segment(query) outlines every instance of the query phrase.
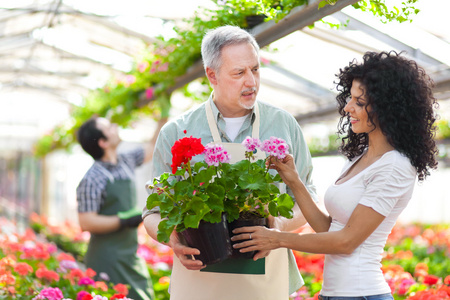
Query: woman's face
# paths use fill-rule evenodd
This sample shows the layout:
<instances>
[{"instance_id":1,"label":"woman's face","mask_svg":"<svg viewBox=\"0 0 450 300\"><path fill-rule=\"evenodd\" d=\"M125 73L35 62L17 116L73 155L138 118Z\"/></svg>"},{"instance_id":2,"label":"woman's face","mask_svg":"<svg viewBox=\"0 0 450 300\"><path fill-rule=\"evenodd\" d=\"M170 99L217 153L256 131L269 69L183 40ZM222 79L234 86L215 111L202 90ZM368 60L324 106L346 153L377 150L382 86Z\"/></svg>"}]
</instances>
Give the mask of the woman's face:
<instances>
[{"instance_id":1,"label":"woman's face","mask_svg":"<svg viewBox=\"0 0 450 300\"><path fill-rule=\"evenodd\" d=\"M343 110L348 113L350 118L351 126L353 133L368 133L373 131L375 127L373 123L369 120L367 111L371 111L371 107L367 105L367 101L365 96L365 92L364 88L358 80L353 80L352 85L351 92L351 96Z\"/></svg>"}]
</instances>

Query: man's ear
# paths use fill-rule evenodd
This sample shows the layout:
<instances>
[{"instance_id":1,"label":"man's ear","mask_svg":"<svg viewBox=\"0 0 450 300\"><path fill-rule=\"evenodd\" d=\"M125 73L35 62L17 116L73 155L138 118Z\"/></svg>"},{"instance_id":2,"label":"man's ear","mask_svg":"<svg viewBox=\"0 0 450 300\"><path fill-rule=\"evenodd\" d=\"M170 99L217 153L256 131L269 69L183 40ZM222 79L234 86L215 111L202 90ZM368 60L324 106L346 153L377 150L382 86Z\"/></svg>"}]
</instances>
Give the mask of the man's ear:
<instances>
[{"instance_id":1,"label":"man's ear","mask_svg":"<svg viewBox=\"0 0 450 300\"><path fill-rule=\"evenodd\" d=\"M217 85L217 80L216 71L209 67L206 67L206 68L205 72L208 79L212 85Z\"/></svg>"},{"instance_id":2,"label":"man's ear","mask_svg":"<svg viewBox=\"0 0 450 300\"><path fill-rule=\"evenodd\" d=\"M104 138L100 138L98 141L98 144L100 148L105 149L108 147L108 140Z\"/></svg>"}]
</instances>

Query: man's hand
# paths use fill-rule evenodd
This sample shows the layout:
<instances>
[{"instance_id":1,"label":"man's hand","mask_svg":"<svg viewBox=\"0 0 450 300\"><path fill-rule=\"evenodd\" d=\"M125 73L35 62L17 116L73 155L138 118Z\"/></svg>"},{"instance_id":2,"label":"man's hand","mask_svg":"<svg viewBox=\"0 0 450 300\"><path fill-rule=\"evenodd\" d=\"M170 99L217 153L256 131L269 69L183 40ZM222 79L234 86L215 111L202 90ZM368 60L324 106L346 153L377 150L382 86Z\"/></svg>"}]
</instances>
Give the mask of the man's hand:
<instances>
[{"instance_id":1,"label":"man's hand","mask_svg":"<svg viewBox=\"0 0 450 300\"><path fill-rule=\"evenodd\" d=\"M185 267L189 270L199 270L204 268L206 266L199 260L195 260L193 255L200 255L200 250L186 246L181 243L177 233L174 231L171 235L168 245L172 248L174 253L178 258L183 265Z\"/></svg>"},{"instance_id":2,"label":"man's hand","mask_svg":"<svg viewBox=\"0 0 450 300\"><path fill-rule=\"evenodd\" d=\"M134 208L127 211L119 212L118 215L120 223L120 229L127 227L129 227L133 228L137 227L141 224L142 220L142 210L136 209L138 208Z\"/></svg>"}]
</instances>

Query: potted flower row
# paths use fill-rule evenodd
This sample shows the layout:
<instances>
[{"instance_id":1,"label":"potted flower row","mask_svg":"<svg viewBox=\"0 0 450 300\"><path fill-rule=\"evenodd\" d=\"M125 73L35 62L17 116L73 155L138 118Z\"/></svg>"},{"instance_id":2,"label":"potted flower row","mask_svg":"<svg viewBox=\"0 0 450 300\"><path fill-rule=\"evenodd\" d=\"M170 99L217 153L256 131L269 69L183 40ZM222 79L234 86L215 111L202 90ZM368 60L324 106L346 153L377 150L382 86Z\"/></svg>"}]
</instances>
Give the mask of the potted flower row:
<instances>
[{"instance_id":1,"label":"potted flower row","mask_svg":"<svg viewBox=\"0 0 450 300\"><path fill-rule=\"evenodd\" d=\"M290 195L281 192L275 183L282 183L281 177L274 171L269 169L265 161L272 156L283 158L288 152L288 145L281 139L273 137L262 142L257 139L247 137L243 143L245 151L245 159L233 164L230 163L230 155L222 145L210 143L203 147L201 139L192 137L183 137L176 141L172 148L172 173L164 173L159 177L153 179L153 183L150 187L154 192L147 198L147 209L159 207L162 219L158 227L157 239L161 242L168 242L171 234L175 229L189 246L199 249L201 253L197 258L205 264L214 264L239 254L232 251L230 236L231 230L236 227L252 225L267 225L268 216L292 218L294 202ZM258 148L268 154L267 159L255 159L254 152ZM191 158L197 155L204 155L204 160L191 165ZM208 249L211 245L215 250ZM194 238L199 237L200 241Z\"/></svg>"}]
</instances>

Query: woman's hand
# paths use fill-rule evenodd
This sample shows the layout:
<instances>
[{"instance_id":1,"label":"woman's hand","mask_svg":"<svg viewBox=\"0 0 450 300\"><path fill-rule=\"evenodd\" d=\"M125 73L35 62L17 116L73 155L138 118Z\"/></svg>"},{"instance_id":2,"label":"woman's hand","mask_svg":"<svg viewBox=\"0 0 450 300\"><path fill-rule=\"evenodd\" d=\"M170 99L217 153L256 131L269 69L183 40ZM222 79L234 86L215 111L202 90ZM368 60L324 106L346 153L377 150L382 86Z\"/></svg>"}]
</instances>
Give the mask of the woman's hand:
<instances>
[{"instance_id":1,"label":"woman's hand","mask_svg":"<svg viewBox=\"0 0 450 300\"><path fill-rule=\"evenodd\" d=\"M268 165L270 169L274 169L277 170L283 181L286 184L292 188L292 185L300 180L298 172L295 165L293 156L289 154L285 158L281 160L276 157L271 156L268 161Z\"/></svg>"},{"instance_id":2,"label":"woman's hand","mask_svg":"<svg viewBox=\"0 0 450 300\"><path fill-rule=\"evenodd\" d=\"M233 230L234 236L230 239L235 242L237 241L246 240L239 243L234 244L233 248L239 249L243 253L253 251L259 251L255 255L253 259L256 260L263 257L267 256L272 249L279 248L278 237L279 230L275 229L270 229L263 226L253 226L251 227L241 227Z\"/></svg>"}]
</instances>

